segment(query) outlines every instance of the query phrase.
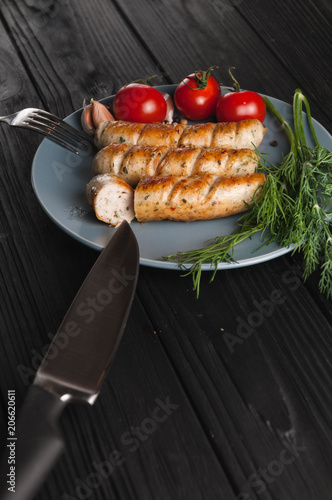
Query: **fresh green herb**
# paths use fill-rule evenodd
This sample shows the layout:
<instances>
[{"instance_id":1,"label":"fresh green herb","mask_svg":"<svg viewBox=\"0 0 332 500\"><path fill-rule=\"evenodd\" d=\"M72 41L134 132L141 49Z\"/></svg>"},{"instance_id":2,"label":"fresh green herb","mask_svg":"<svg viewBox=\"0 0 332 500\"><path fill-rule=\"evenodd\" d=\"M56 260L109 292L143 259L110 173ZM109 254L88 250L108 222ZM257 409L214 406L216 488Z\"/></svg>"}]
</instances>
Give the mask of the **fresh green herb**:
<instances>
[{"instance_id":1,"label":"fresh green herb","mask_svg":"<svg viewBox=\"0 0 332 500\"><path fill-rule=\"evenodd\" d=\"M180 268L186 271L185 276L192 275L194 288L199 296L202 264L209 263L214 271L210 281L214 280L219 262L234 262L233 255L234 247L239 243L251 237L257 232L261 232L262 247L273 242L285 247L294 246L293 253L301 250L305 263L303 278L305 279L319 266L321 274L318 289L328 297L332 299L332 218L331 200L332 196L332 153L319 143L315 131L308 101L301 91L296 89L293 101L294 131L268 98L264 98L267 108L278 120L289 141L290 149L278 165L272 165L261 157L257 169L266 173L266 181L262 189L255 197L249 211L239 218L238 227L231 235L217 237L209 241L209 245L200 249L181 252L165 257L165 260L177 260ZM311 149L307 144L303 124L303 104L315 146Z\"/></svg>"}]
</instances>

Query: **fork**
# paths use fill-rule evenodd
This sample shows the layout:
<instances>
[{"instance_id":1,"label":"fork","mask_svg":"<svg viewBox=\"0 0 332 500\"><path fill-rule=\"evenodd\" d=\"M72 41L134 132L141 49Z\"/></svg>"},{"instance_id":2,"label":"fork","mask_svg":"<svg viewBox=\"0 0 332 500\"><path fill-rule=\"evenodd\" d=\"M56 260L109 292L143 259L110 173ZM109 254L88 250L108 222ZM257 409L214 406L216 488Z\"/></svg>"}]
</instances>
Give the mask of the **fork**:
<instances>
[{"instance_id":1,"label":"fork","mask_svg":"<svg viewBox=\"0 0 332 500\"><path fill-rule=\"evenodd\" d=\"M88 147L91 146L92 142L89 137L73 127L58 117L46 111L35 108L27 108L7 116L0 116L0 122L4 122L11 126L14 126L33 130L45 136L59 145L76 154L83 150L87 151Z\"/></svg>"}]
</instances>

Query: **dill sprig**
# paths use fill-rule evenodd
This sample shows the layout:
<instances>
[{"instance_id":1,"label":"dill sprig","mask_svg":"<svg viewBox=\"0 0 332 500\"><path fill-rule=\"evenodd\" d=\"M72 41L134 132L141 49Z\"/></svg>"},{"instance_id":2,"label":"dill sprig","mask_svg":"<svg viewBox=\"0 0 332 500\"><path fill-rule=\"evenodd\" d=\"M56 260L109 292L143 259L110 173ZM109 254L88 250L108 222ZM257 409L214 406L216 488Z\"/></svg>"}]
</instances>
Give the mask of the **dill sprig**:
<instances>
[{"instance_id":1,"label":"dill sprig","mask_svg":"<svg viewBox=\"0 0 332 500\"><path fill-rule=\"evenodd\" d=\"M332 193L332 153L318 142L308 101L299 88L294 92L293 105L294 131L268 98L264 98L267 108L278 120L289 141L290 149L278 165L269 164L261 155L257 169L266 173L266 181L259 193L255 195L249 210L238 219L238 227L232 234L218 237L208 241L208 245L202 248L177 253L163 258L167 260L177 260L179 267L187 272L183 276L192 275L194 289L199 297L202 265L208 262L214 271L210 281L213 281L220 262L234 262L233 254L235 246L260 231L262 246L275 242L282 247L294 247L293 252L302 252L304 259L304 269L303 278L306 279L319 266L321 273L318 289L328 297L332 299L332 221L329 217L332 213L331 205ZM313 148L307 146L303 121L303 106L305 107L309 128L315 144Z\"/></svg>"}]
</instances>

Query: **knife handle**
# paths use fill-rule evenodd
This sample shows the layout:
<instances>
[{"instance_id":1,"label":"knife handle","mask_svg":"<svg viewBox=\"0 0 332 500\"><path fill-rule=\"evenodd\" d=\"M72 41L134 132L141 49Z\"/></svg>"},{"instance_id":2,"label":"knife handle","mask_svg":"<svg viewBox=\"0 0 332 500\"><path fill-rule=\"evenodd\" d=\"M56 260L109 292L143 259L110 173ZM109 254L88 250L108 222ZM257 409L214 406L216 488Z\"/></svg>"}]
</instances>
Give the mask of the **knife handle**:
<instances>
[{"instance_id":1,"label":"knife handle","mask_svg":"<svg viewBox=\"0 0 332 500\"><path fill-rule=\"evenodd\" d=\"M9 490L10 486L9 479L10 466L8 462L9 451L6 454L6 465L1 467L2 473L6 470L6 479L2 482L0 500L29 500L34 496L44 481L47 475L60 456L64 448L64 443L61 433L57 426L57 421L65 405L59 398L40 387L31 385L21 407L17 424L16 439L8 437L5 450L9 450L8 443L12 446L15 457L15 493Z\"/></svg>"}]
</instances>

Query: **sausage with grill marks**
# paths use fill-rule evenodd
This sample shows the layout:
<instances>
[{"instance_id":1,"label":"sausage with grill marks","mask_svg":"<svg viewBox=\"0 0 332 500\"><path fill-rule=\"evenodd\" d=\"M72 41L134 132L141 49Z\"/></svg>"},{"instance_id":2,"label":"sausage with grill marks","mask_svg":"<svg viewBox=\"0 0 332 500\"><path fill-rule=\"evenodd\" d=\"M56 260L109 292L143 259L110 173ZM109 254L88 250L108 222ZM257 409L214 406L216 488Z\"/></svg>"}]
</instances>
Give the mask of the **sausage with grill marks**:
<instances>
[{"instance_id":1,"label":"sausage with grill marks","mask_svg":"<svg viewBox=\"0 0 332 500\"><path fill-rule=\"evenodd\" d=\"M237 177L223 177L211 175L184 177L169 176L165 177L147 177L140 182L135 190L134 207L136 217L139 222L156 221L167 219L177 221L188 221L212 219L225 217L246 211L261 187L265 182L265 175L261 173Z\"/></svg>"},{"instance_id":2,"label":"sausage with grill marks","mask_svg":"<svg viewBox=\"0 0 332 500\"><path fill-rule=\"evenodd\" d=\"M196 148L168 148L164 146L130 146L126 144L115 144L107 146L98 152L93 161L93 171L95 175L103 173L112 173L119 176L134 187L146 176L186 176L212 174L222 176L238 176L255 173L258 162L258 155L250 149L244 149Z\"/></svg>"},{"instance_id":3,"label":"sausage with grill marks","mask_svg":"<svg viewBox=\"0 0 332 500\"><path fill-rule=\"evenodd\" d=\"M254 119L247 119L237 122L202 123L185 125L176 123L169 124L161 123L154 123L148 124L119 121L105 121L99 124L96 130L94 139L96 146L100 149L112 143L124 143L132 145L145 145L175 147L215 147L237 149L254 149L259 146L262 141L267 128L258 120Z\"/></svg>"}]
</instances>

